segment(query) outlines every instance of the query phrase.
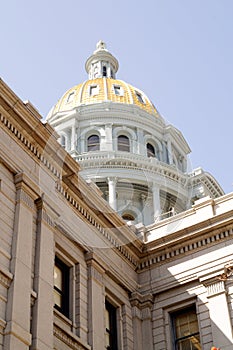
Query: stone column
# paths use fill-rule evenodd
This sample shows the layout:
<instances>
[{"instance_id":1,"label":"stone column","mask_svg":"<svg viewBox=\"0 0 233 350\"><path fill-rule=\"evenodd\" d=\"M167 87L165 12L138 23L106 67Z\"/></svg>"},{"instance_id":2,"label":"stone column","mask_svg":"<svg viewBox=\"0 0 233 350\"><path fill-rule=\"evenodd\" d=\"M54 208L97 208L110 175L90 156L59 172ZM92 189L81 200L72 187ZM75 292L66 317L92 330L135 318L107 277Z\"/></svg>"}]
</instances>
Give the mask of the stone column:
<instances>
[{"instance_id":1,"label":"stone column","mask_svg":"<svg viewBox=\"0 0 233 350\"><path fill-rule=\"evenodd\" d=\"M35 210L34 200L36 199L35 193L28 187L27 183L32 181L22 173L15 175L16 197L16 202L14 224L14 232L12 244L12 256L10 270L14 277L12 282L8 291L8 299L6 313L6 324L4 340L4 350L10 350L14 349L21 350L28 350L31 344L30 323L31 303L32 281L32 249L33 243L32 239L33 235L33 217Z\"/></svg>"},{"instance_id":2,"label":"stone column","mask_svg":"<svg viewBox=\"0 0 233 350\"><path fill-rule=\"evenodd\" d=\"M113 146L112 131L112 124L106 124L105 127L105 138L106 136L105 148L107 151L111 151L113 150Z\"/></svg>"},{"instance_id":3,"label":"stone column","mask_svg":"<svg viewBox=\"0 0 233 350\"><path fill-rule=\"evenodd\" d=\"M76 149L76 130L75 121L71 128L71 151L75 151Z\"/></svg>"},{"instance_id":4,"label":"stone column","mask_svg":"<svg viewBox=\"0 0 233 350\"><path fill-rule=\"evenodd\" d=\"M88 270L88 343L96 350L103 350L105 347L105 324L104 320L105 304L105 298L104 291L103 278L104 270L93 257L93 253L87 253L86 257L86 261Z\"/></svg>"},{"instance_id":5,"label":"stone column","mask_svg":"<svg viewBox=\"0 0 233 350\"><path fill-rule=\"evenodd\" d=\"M171 142L170 138L168 138L167 143L167 148L168 158L168 162L169 164L173 164L172 148Z\"/></svg>"},{"instance_id":6,"label":"stone column","mask_svg":"<svg viewBox=\"0 0 233 350\"><path fill-rule=\"evenodd\" d=\"M137 128L137 140L138 142L137 153L141 155L146 155L146 145L144 143L143 130L139 128Z\"/></svg>"},{"instance_id":7,"label":"stone column","mask_svg":"<svg viewBox=\"0 0 233 350\"><path fill-rule=\"evenodd\" d=\"M49 214L50 210L46 205L43 199L40 199L36 201L38 213L37 218L37 233L36 248L35 265L34 290L38 294L33 307L32 322L32 345L33 349L48 350L53 348L53 307L54 305L53 292L54 248L54 236L53 231L54 225L52 217Z\"/></svg>"},{"instance_id":8,"label":"stone column","mask_svg":"<svg viewBox=\"0 0 233 350\"><path fill-rule=\"evenodd\" d=\"M109 200L109 205L115 210L117 210L116 192L117 177L110 177L106 180L108 180L108 184Z\"/></svg>"},{"instance_id":9,"label":"stone column","mask_svg":"<svg viewBox=\"0 0 233 350\"><path fill-rule=\"evenodd\" d=\"M160 198L160 189L158 185L154 183L153 183L151 187L153 200L154 218L155 222L156 221L160 220L161 211Z\"/></svg>"},{"instance_id":10,"label":"stone column","mask_svg":"<svg viewBox=\"0 0 233 350\"><path fill-rule=\"evenodd\" d=\"M232 349L233 340L232 327L230 315L228 306L224 281L217 281L216 280L205 283L207 290L208 295L207 296L209 303L209 309L211 324L213 341L213 345L222 349L227 350Z\"/></svg>"},{"instance_id":11,"label":"stone column","mask_svg":"<svg viewBox=\"0 0 233 350\"><path fill-rule=\"evenodd\" d=\"M151 220L151 210L152 212L151 205L151 198L147 198L149 197L144 194L141 194L142 213L143 217L143 223L144 225L148 225L152 223Z\"/></svg>"}]
</instances>

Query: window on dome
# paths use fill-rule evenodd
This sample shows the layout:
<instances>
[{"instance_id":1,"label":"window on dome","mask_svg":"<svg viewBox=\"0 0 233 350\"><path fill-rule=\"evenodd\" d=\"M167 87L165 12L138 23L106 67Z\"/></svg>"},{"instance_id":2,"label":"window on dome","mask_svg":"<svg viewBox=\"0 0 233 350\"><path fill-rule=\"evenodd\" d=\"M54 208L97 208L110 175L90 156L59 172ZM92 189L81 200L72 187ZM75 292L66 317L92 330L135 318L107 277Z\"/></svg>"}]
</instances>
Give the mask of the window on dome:
<instances>
[{"instance_id":1,"label":"window on dome","mask_svg":"<svg viewBox=\"0 0 233 350\"><path fill-rule=\"evenodd\" d=\"M72 92L68 95L67 99L67 103L69 103L73 101L74 97L74 92Z\"/></svg>"},{"instance_id":2,"label":"window on dome","mask_svg":"<svg viewBox=\"0 0 233 350\"><path fill-rule=\"evenodd\" d=\"M176 312L171 315L173 332L174 332L174 336L173 340L174 344L174 349L201 349L199 330L197 316L195 306L190 307Z\"/></svg>"},{"instance_id":3,"label":"window on dome","mask_svg":"<svg viewBox=\"0 0 233 350\"><path fill-rule=\"evenodd\" d=\"M107 67L105 66L103 66L103 77L107 77Z\"/></svg>"},{"instance_id":4,"label":"window on dome","mask_svg":"<svg viewBox=\"0 0 233 350\"><path fill-rule=\"evenodd\" d=\"M100 140L98 135L92 135L88 137L87 142L87 148L88 152L93 151L98 151L100 148Z\"/></svg>"},{"instance_id":5,"label":"window on dome","mask_svg":"<svg viewBox=\"0 0 233 350\"><path fill-rule=\"evenodd\" d=\"M155 157L155 149L153 145L149 143L147 143L147 157Z\"/></svg>"},{"instance_id":6,"label":"window on dome","mask_svg":"<svg viewBox=\"0 0 233 350\"><path fill-rule=\"evenodd\" d=\"M99 89L98 85L91 85L90 88L90 96L93 96L98 94L99 93Z\"/></svg>"},{"instance_id":7,"label":"window on dome","mask_svg":"<svg viewBox=\"0 0 233 350\"><path fill-rule=\"evenodd\" d=\"M142 94L137 91L135 91L135 93L139 102L144 104L145 102L143 98Z\"/></svg>"},{"instance_id":8,"label":"window on dome","mask_svg":"<svg viewBox=\"0 0 233 350\"><path fill-rule=\"evenodd\" d=\"M119 137L118 135L117 141L118 149L119 151L130 152L130 142L128 137L124 135L120 135Z\"/></svg>"},{"instance_id":9,"label":"window on dome","mask_svg":"<svg viewBox=\"0 0 233 350\"><path fill-rule=\"evenodd\" d=\"M115 95L122 96L123 96L123 90L121 86L115 85L113 87Z\"/></svg>"}]
</instances>

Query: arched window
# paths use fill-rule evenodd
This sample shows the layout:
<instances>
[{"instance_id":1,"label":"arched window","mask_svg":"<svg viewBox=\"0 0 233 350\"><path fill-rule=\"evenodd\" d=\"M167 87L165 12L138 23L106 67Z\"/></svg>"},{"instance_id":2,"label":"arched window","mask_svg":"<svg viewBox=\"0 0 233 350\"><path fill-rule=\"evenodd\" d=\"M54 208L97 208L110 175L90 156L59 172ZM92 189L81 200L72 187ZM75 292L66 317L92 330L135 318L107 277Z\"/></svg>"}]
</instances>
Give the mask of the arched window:
<instances>
[{"instance_id":1,"label":"arched window","mask_svg":"<svg viewBox=\"0 0 233 350\"><path fill-rule=\"evenodd\" d=\"M155 149L153 145L149 143L147 143L147 156L150 157L155 157Z\"/></svg>"},{"instance_id":2,"label":"arched window","mask_svg":"<svg viewBox=\"0 0 233 350\"><path fill-rule=\"evenodd\" d=\"M130 152L130 142L128 137L124 135L119 135L117 139L117 143L118 147L117 147L119 151Z\"/></svg>"},{"instance_id":3,"label":"arched window","mask_svg":"<svg viewBox=\"0 0 233 350\"><path fill-rule=\"evenodd\" d=\"M103 66L103 77L107 77L107 67L105 66Z\"/></svg>"},{"instance_id":4,"label":"arched window","mask_svg":"<svg viewBox=\"0 0 233 350\"><path fill-rule=\"evenodd\" d=\"M122 215L122 217L125 221L129 222L127 221L134 221L135 219L135 218L132 214L126 213Z\"/></svg>"},{"instance_id":5,"label":"arched window","mask_svg":"<svg viewBox=\"0 0 233 350\"><path fill-rule=\"evenodd\" d=\"M61 146L64 148L66 148L66 139L64 135L61 135L60 142Z\"/></svg>"},{"instance_id":6,"label":"arched window","mask_svg":"<svg viewBox=\"0 0 233 350\"><path fill-rule=\"evenodd\" d=\"M97 135L92 135L88 137L87 142L87 148L88 152L93 151L98 151L100 148L100 143L99 136Z\"/></svg>"}]
</instances>

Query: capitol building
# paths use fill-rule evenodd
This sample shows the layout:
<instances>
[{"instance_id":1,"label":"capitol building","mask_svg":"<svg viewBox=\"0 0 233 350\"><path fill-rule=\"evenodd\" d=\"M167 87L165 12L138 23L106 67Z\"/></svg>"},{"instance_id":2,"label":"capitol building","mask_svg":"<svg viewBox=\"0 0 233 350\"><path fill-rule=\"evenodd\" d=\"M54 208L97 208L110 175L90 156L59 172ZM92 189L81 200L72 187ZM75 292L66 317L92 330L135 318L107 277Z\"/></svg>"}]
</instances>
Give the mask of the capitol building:
<instances>
[{"instance_id":1,"label":"capitol building","mask_svg":"<svg viewBox=\"0 0 233 350\"><path fill-rule=\"evenodd\" d=\"M24 101L0 78L0 201L1 205L0 224L0 350L233 350L233 193L225 194L215 178L202 168L190 169L189 162L190 147L181 132L172 125L166 123L149 97L138 88L117 78L118 60L108 51L105 43L101 40L85 63L88 79L69 89L54 105L45 119L29 101Z\"/></svg>"}]
</instances>

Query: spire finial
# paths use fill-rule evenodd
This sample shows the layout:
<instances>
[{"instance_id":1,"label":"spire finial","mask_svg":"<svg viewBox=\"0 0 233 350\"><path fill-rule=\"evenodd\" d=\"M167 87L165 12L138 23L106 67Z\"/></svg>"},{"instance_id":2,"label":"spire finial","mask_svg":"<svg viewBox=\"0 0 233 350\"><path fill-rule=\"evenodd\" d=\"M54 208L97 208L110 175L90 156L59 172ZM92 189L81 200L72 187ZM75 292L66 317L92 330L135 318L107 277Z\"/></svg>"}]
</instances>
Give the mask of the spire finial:
<instances>
[{"instance_id":1,"label":"spire finial","mask_svg":"<svg viewBox=\"0 0 233 350\"><path fill-rule=\"evenodd\" d=\"M99 50L106 50L106 43L102 40L100 40L96 45L96 49Z\"/></svg>"}]
</instances>

